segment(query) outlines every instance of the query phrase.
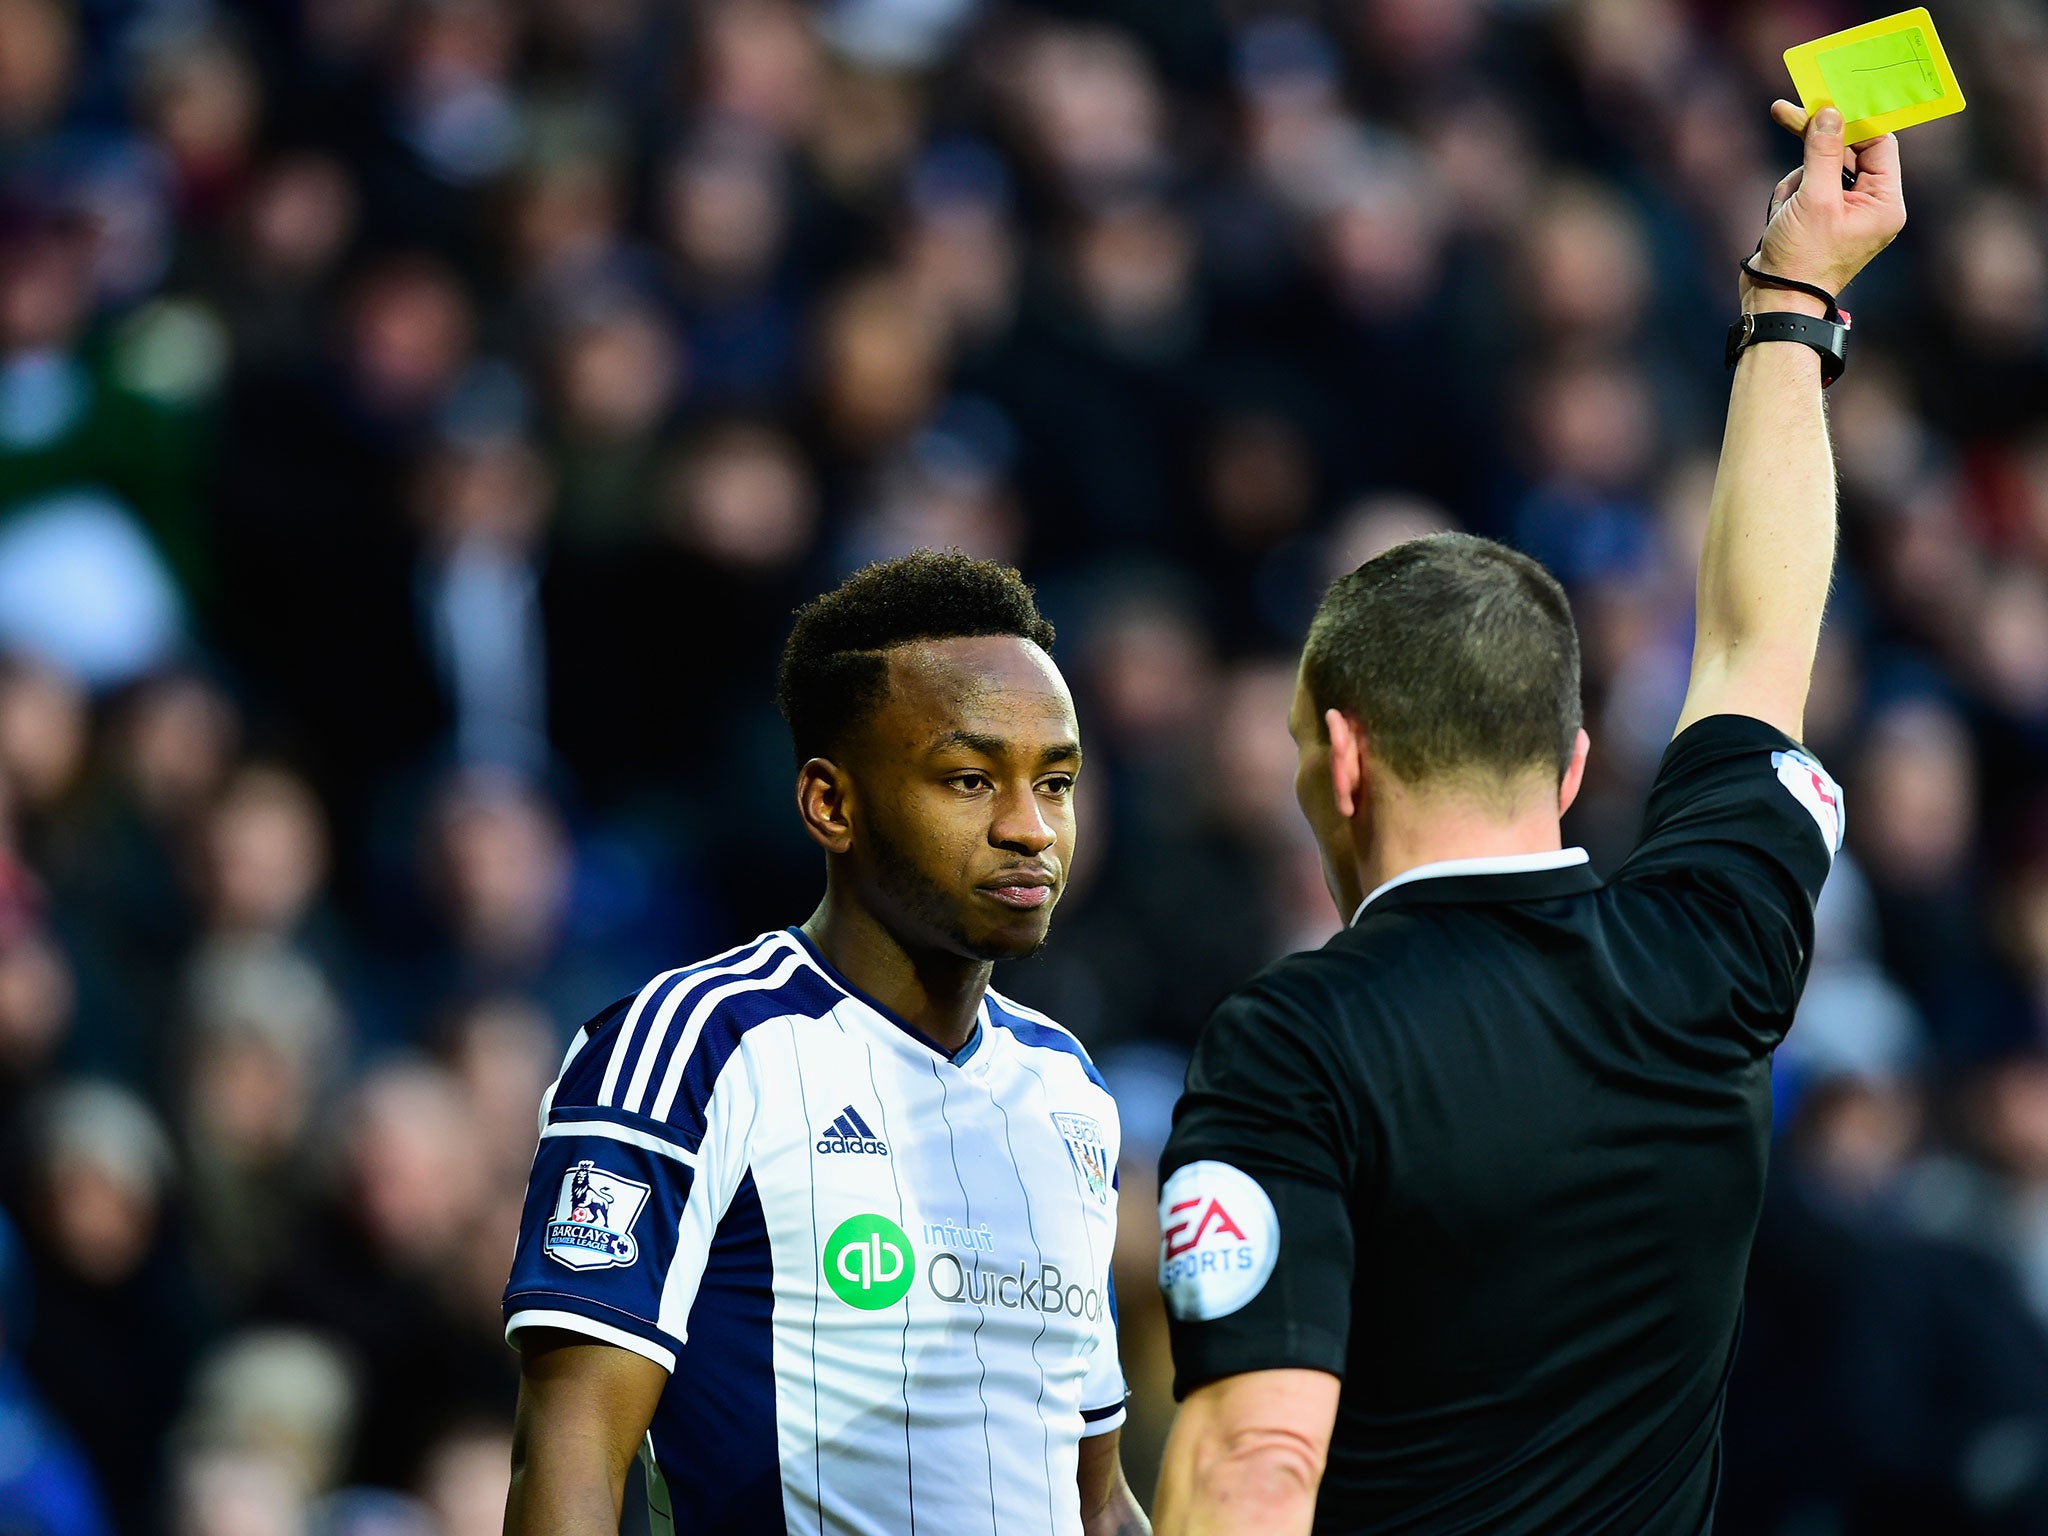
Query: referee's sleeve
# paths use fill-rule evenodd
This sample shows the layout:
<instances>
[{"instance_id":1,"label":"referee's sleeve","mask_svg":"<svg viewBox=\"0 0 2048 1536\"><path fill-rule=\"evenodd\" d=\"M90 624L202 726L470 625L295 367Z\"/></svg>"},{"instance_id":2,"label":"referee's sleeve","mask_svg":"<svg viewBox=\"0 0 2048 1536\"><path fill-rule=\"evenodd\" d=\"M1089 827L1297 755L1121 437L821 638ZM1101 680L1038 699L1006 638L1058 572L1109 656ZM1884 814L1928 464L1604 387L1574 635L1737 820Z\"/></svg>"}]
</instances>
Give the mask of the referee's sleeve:
<instances>
[{"instance_id":1,"label":"referee's sleeve","mask_svg":"<svg viewBox=\"0 0 2048 1536\"><path fill-rule=\"evenodd\" d=\"M1650 899L1623 908L1637 923L1636 948L1670 975L1686 977L1706 1013L1735 1024L1751 1049L1769 1050L1790 1023L1811 961L1815 905L1842 841L1846 814L1843 793L1822 765L1791 738L1764 722L1737 714L1699 720L1670 743L1648 799L1641 840L1609 885L1619 898L1635 893Z\"/></svg>"},{"instance_id":2,"label":"referee's sleeve","mask_svg":"<svg viewBox=\"0 0 2048 1536\"><path fill-rule=\"evenodd\" d=\"M1718 715L1696 722L1669 744L1649 794L1639 845L1615 877L1623 881L1689 865L1769 881L1790 899L1803 895L1808 906L1817 898L1844 838L1845 809L1842 791L1822 765L1789 736L1762 721L1740 715Z\"/></svg>"},{"instance_id":3,"label":"referee's sleeve","mask_svg":"<svg viewBox=\"0 0 2048 1536\"><path fill-rule=\"evenodd\" d=\"M1354 1260L1351 1195L1358 1172L1356 1111L1338 1087L1311 1017L1277 972L1269 972L1217 1010L1197 1045L1161 1164L1160 1279L1169 1319L1178 1397L1221 1377L1262 1369L1311 1368L1342 1375L1347 1350Z\"/></svg>"}]
</instances>

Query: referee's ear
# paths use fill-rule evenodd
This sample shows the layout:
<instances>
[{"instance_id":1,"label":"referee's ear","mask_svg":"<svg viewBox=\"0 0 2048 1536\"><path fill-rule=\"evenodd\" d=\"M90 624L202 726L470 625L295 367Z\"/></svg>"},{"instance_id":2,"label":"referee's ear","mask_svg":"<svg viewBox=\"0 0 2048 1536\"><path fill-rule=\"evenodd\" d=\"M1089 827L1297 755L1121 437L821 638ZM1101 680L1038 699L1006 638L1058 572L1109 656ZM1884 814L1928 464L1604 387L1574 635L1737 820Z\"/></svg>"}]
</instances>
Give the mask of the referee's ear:
<instances>
[{"instance_id":1,"label":"referee's ear","mask_svg":"<svg viewBox=\"0 0 2048 1536\"><path fill-rule=\"evenodd\" d=\"M851 786L849 777L841 766L826 758L813 756L800 767L796 787L797 808L806 831L813 841L830 854L843 854L849 851L853 838L850 802Z\"/></svg>"},{"instance_id":2,"label":"referee's ear","mask_svg":"<svg viewBox=\"0 0 2048 1536\"><path fill-rule=\"evenodd\" d=\"M1340 816L1347 821L1355 817L1364 800L1367 772L1366 764L1367 738L1362 726L1337 708L1325 710L1324 719L1330 744L1330 770L1335 803Z\"/></svg>"},{"instance_id":3,"label":"referee's ear","mask_svg":"<svg viewBox=\"0 0 2048 1536\"><path fill-rule=\"evenodd\" d=\"M1581 787L1590 748L1590 737L1586 730L1580 728L1576 733L1572 757L1564 772L1560 783L1558 813L1561 818L1574 802Z\"/></svg>"}]
</instances>

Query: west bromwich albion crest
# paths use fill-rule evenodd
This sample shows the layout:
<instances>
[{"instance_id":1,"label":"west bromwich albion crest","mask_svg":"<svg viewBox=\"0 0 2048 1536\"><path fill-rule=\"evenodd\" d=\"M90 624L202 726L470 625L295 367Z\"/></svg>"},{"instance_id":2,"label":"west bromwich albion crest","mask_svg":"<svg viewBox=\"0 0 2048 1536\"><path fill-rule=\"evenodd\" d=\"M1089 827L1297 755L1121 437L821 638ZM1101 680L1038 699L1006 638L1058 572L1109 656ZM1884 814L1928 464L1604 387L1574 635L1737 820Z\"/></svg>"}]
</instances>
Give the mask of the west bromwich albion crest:
<instances>
[{"instance_id":1,"label":"west bromwich albion crest","mask_svg":"<svg viewBox=\"0 0 2048 1536\"><path fill-rule=\"evenodd\" d=\"M588 1159L580 1161L564 1174L556 1209L546 1226L542 1247L545 1254L573 1270L631 1266L639 1255L632 1228L651 1193L648 1185L599 1169Z\"/></svg>"},{"instance_id":2,"label":"west bromwich albion crest","mask_svg":"<svg viewBox=\"0 0 2048 1536\"><path fill-rule=\"evenodd\" d=\"M1054 1112L1052 1116L1068 1147L1076 1167L1099 1202L1106 1204L1111 1183L1106 1147L1098 1122L1090 1117L1070 1112Z\"/></svg>"}]
</instances>

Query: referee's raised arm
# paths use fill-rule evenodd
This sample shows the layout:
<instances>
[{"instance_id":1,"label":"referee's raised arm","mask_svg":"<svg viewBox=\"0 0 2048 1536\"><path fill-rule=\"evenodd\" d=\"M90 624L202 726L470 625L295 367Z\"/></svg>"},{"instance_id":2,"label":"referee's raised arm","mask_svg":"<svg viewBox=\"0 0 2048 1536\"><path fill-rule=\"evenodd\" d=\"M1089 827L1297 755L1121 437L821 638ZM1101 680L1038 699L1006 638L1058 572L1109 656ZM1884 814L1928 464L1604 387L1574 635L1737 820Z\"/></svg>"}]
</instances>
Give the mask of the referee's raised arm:
<instances>
[{"instance_id":1,"label":"referee's raised arm","mask_svg":"<svg viewBox=\"0 0 2048 1536\"><path fill-rule=\"evenodd\" d=\"M1905 222L1895 140L1844 147L1840 113L1772 112L1804 138L1804 165L1778 185L1726 349L1736 375L1699 577L1697 646L1682 720L1651 788L1637 850L1605 881L1561 833L1586 765L1576 625L1560 585L1530 557L1480 538L1443 534L1395 546L1331 585L1309 629L1289 724L1300 756L1296 790L1346 927L1319 951L1283 958L1226 1001L1198 1042L1161 1164L1161 1264L1181 1408L1167 1445L1154 1513L1160 1536L1470 1536L1709 1536L1718 1490L1722 1413L1771 1141L1770 1057L1794 1016L1813 953L1813 907L1842 838L1842 791L1797 741L1835 552L1835 486L1821 391L1841 370L1848 326L1835 297Z\"/></svg>"},{"instance_id":2,"label":"referee's raised arm","mask_svg":"<svg viewBox=\"0 0 2048 1536\"><path fill-rule=\"evenodd\" d=\"M1837 363L1778 316L1831 324L1834 297L1898 234L1905 221L1897 140L1891 135L1844 150L1841 114L1829 106L1804 125L1805 162L1777 185L1761 247L1741 277L1742 326L1730 339L1736 374L1699 572L1697 628L1690 683L1677 731L1715 714L1747 714L1798 738L1835 557L1835 477L1822 400L1823 376ZM1799 124L1800 109L1779 101L1773 115L1785 126ZM1852 168L1855 184L1844 188L1844 170Z\"/></svg>"}]
</instances>

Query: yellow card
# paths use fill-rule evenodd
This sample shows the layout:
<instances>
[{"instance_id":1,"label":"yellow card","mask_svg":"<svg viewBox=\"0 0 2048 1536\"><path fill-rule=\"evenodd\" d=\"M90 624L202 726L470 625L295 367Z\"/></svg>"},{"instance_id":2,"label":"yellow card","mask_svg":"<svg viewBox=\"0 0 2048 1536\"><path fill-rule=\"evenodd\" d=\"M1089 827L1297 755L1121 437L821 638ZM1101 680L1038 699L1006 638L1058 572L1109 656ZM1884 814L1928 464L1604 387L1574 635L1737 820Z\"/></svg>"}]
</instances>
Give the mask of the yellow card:
<instances>
[{"instance_id":1,"label":"yellow card","mask_svg":"<svg viewBox=\"0 0 2048 1536\"><path fill-rule=\"evenodd\" d=\"M1789 49L1783 57L1808 115L1832 104L1844 114L1846 142L1853 144L1964 110L1965 100L1926 8L1917 8L1855 27Z\"/></svg>"}]
</instances>

